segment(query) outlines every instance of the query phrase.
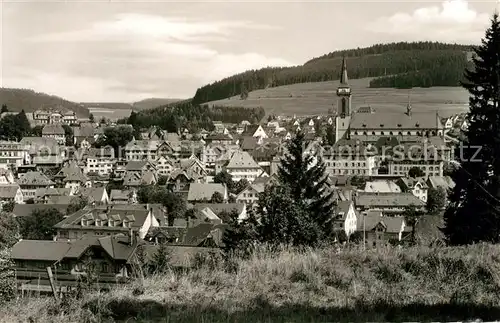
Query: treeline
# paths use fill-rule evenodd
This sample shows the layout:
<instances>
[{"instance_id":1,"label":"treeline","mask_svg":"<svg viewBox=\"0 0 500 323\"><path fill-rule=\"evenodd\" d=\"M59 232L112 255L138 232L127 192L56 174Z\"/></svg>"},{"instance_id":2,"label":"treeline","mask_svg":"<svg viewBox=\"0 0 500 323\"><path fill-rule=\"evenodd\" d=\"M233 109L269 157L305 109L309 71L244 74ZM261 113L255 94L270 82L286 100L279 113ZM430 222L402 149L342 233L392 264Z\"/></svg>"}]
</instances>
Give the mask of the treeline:
<instances>
[{"instance_id":1,"label":"treeline","mask_svg":"<svg viewBox=\"0 0 500 323\"><path fill-rule=\"evenodd\" d=\"M129 118L119 120L119 123L127 123L132 125L135 129L148 128L152 126L156 126L169 132L178 132L185 128L193 133L203 129L210 131L214 129L213 121L221 121L225 123L239 123L244 120L257 123L264 117L265 113L264 108L246 108L217 106L213 107L209 107L206 105L199 105L192 102L184 101L184 102L142 111L138 112L132 112Z\"/></svg>"},{"instance_id":2,"label":"treeline","mask_svg":"<svg viewBox=\"0 0 500 323\"><path fill-rule=\"evenodd\" d=\"M463 81L464 71L470 65L464 57L451 55L447 57L442 57L435 61L435 65L429 68L417 70L399 74L381 77L371 80L370 83L370 88L403 88L422 87L445 86L460 86L460 81Z\"/></svg>"},{"instance_id":3,"label":"treeline","mask_svg":"<svg viewBox=\"0 0 500 323\"><path fill-rule=\"evenodd\" d=\"M453 61L452 67L461 73L468 62L466 52L470 50L470 46L456 45L428 42L418 42L416 43L394 43L344 51L337 51L309 61L301 66L282 68L272 68L268 67L258 70L250 70L204 86L198 89L193 99L194 103L201 103L224 99L233 96L240 96L244 99L246 93L255 90L278 86L300 83L338 80L340 75L342 56L346 53L349 78L353 79L369 77L376 77L414 72L422 70L433 69L437 66L440 70L443 62ZM453 82L448 82L454 85L458 82L458 78Z\"/></svg>"}]
</instances>

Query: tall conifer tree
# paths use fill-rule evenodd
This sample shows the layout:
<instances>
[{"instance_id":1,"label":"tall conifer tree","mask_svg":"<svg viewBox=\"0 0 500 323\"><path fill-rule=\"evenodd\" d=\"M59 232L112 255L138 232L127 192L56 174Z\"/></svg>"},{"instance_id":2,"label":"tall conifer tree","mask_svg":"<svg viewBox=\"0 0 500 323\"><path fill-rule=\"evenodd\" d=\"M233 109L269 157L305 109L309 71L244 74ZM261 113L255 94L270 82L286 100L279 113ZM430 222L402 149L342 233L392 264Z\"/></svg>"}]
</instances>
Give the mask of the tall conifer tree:
<instances>
[{"instance_id":1,"label":"tall conifer tree","mask_svg":"<svg viewBox=\"0 0 500 323\"><path fill-rule=\"evenodd\" d=\"M500 90L500 23L496 12L480 46L475 48L474 69L465 71L465 80L462 85L470 93L469 104L470 110L467 116L468 128L465 133L465 142L457 149L456 156L461 165L454 173L454 178L456 185L450 196L451 202L445 214L445 225L444 232L449 244L467 244L481 241L500 242Z\"/></svg>"},{"instance_id":2,"label":"tall conifer tree","mask_svg":"<svg viewBox=\"0 0 500 323\"><path fill-rule=\"evenodd\" d=\"M293 199L302 206L309 216L323 232L323 236L330 235L332 230L331 223L333 209L335 206L335 202L333 198L333 192L328 190L327 177L325 173L325 166L320 156L315 157L310 154L304 155L305 141L305 134L299 131L287 146L287 153L282 159L278 171L279 183L288 188Z\"/></svg>"}]
</instances>

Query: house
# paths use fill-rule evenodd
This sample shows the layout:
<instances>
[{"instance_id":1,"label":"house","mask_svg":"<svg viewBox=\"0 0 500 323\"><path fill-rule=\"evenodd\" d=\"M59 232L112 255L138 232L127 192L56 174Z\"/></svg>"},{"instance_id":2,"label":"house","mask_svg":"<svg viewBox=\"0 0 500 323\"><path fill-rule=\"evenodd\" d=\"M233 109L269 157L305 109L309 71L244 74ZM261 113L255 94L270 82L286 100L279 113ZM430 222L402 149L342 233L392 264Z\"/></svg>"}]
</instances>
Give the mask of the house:
<instances>
[{"instance_id":1,"label":"house","mask_svg":"<svg viewBox=\"0 0 500 323\"><path fill-rule=\"evenodd\" d=\"M137 187L143 185L153 185L157 183L158 181L157 173L154 171L145 171L141 173L137 172L133 172L131 171L126 173L123 179L123 186L130 188Z\"/></svg>"},{"instance_id":2,"label":"house","mask_svg":"<svg viewBox=\"0 0 500 323\"><path fill-rule=\"evenodd\" d=\"M42 138L51 138L55 139L58 144L61 145L65 145L66 140L65 131L63 127L59 124L48 124L43 127L42 132Z\"/></svg>"},{"instance_id":3,"label":"house","mask_svg":"<svg viewBox=\"0 0 500 323\"><path fill-rule=\"evenodd\" d=\"M160 156L156 161L155 165L156 167L158 176L167 176L171 174L175 168L174 166L174 162L169 158L165 156Z\"/></svg>"},{"instance_id":4,"label":"house","mask_svg":"<svg viewBox=\"0 0 500 323\"><path fill-rule=\"evenodd\" d=\"M91 182L78 166L75 161L70 161L68 164L61 168L61 169L54 177L55 180L64 187L71 189L70 196L76 194L80 188L85 187L91 187Z\"/></svg>"},{"instance_id":5,"label":"house","mask_svg":"<svg viewBox=\"0 0 500 323\"><path fill-rule=\"evenodd\" d=\"M249 136L259 138L267 138L269 137L266 133L264 129L261 125L249 125L245 127L245 131L241 134L244 136Z\"/></svg>"},{"instance_id":6,"label":"house","mask_svg":"<svg viewBox=\"0 0 500 323\"><path fill-rule=\"evenodd\" d=\"M396 242L401 241L406 228L404 217L400 217L384 216L381 211L369 211L369 212L358 213L357 224L357 230L363 233L367 247L375 247L384 246Z\"/></svg>"},{"instance_id":7,"label":"house","mask_svg":"<svg viewBox=\"0 0 500 323\"><path fill-rule=\"evenodd\" d=\"M265 176L262 169L249 154L249 152L237 151L233 153L233 154L229 162L225 167L225 169L232 177L234 181L238 181L242 179L245 179L251 183L259 176Z\"/></svg>"},{"instance_id":8,"label":"house","mask_svg":"<svg viewBox=\"0 0 500 323\"><path fill-rule=\"evenodd\" d=\"M341 139L332 147L323 148L322 152L326 168L326 172L335 175L348 175L371 176L376 174L376 157L371 145L366 145L360 140Z\"/></svg>"},{"instance_id":9,"label":"house","mask_svg":"<svg viewBox=\"0 0 500 323\"><path fill-rule=\"evenodd\" d=\"M109 199L111 204L136 204L137 202L137 195L135 190L122 190L114 189L112 190L111 190Z\"/></svg>"},{"instance_id":10,"label":"house","mask_svg":"<svg viewBox=\"0 0 500 323\"><path fill-rule=\"evenodd\" d=\"M407 207L414 207L418 210L423 211L425 207L425 203L411 193L373 193L359 192L355 200L356 208L361 211L369 211L373 210L377 211L381 211L386 214L397 215L402 215Z\"/></svg>"},{"instance_id":11,"label":"house","mask_svg":"<svg viewBox=\"0 0 500 323\"><path fill-rule=\"evenodd\" d=\"M54 209L58 210L61 214L66 215L68 208L69 204L51 204L45 203L47 204L16 204L12 213L13 217L24 217L31 216L32 213L36 211L42 211L50 209Z\"/></svg>"},{"instance_id":12,"label":"house","mask_svg":"<svg viewBox=\"0 0 500 323\"><path fill-rule=\"evenodd\" d=\"M206 177L208 174L203 164L197 157L193 156L191 156L191 157L178 160L175 165L178 169L185 171L193 177L197 176L198 177Z\"/></svg>"},{"instance_id":13,"label":"house","mask_svg":"<svg viewBox=\"0 0 500 323\"><path fill-rule=\"evenodd\" d=\"M32 163L33 158L43 156L43 157L50 156L55 156L64 157L64 153L57 142L54 138L30 137L25 137L21 139L20 143L24 146L26 151L27 151L26 162L28 164Z\"/></svg>"},{"instance_id":14,"label":"house","mask_svg":"<svg viewBox=\"0 0 500 323\"><path fill-rule=\"evenodd\" d=\"M19 177L18 182L23 194L24 201L30 200L35 198L35 194L37 189L42 188L53 188L55 184L52 180L50 180L47 176L40 172L36 171L37 172L28 172Z\"/></svg>"},{"instance_id":15,"label":"house","mask_svg":"<svg viewBox=\"0 0 500 323\"><path fill-rule=\"evenodd\" d=\"M54 197L66 196L70 196L71 188L54 188L46 187L44 188L40 188L36 189L35 194L34 202L39 203L46 204L52 201L54 201Z\"/></svg>"},{"instance_id":16,"label":"house","mask_svg":"<svg viewBox=\"0 0 500 323\"><path fill-rule=\"evenodd\" d=\"M123 235L118 236L94 237L71 241L22 240L15 244L12 249L11 258L15 265L16 279L16 285L20 291L33 291L45 293L52 293L46 269L50 267L55 280L61 292L68 292L76 289L81 276L86 275L85 265L91 260L95 263L99 272L98 279L94 287L101 289L109 289L118 283L125 283L131 275L132 269L131 259L140 241L136 238Z\"/></svg>"},{"instance_id":17,"label":"house","mask_svg":"<svg viewBox=\"0 0 500 323\"><path fill-rule=\"evenodd\" d=\"M210 134L205 137L204 140L207 144L214 144L229 145L233 142L233 138L229 134L219 133L213 133L215 134Z\"/></svg>"},{"instance_id":18,"label":"house","mask_svg":"<svg viewBox=\"0 0 500 323\"><path fill-rule=\"evenodd\" d=\"M453 180L450 176L429 176L427 179L426 184L427 184L429 188L431 188L435 189L439 187L443 188L445 191L449 191L455 187L455 184Z\"/></svg>"},{"instance_id":19,"label":"house","mask_svg":"<svg viewBox=\"0 0 500 323\"><path fill-rule=\"evenodd\" d=\"M53 227L57 230L57 240L75 240L84 237L113 235L120 233L126 234L131 231L137 234L139 238L143 239L150 228L159 226L166 223L165 214L162 205L144 204L125 205L123 204L115 204L106 206L88 206L81 210L69 215Z\"/></svg>"},{"instance_id":20,"label":"house","mask_svg":"<svg viewBox=\"0 0 500 323\"><path fill-rule=\"evenodd\" d=\"M0 169L8 169L12 167L16 169L24 163L25 157L25 149L21 143L14 141L0 141Z\"/></svg>"},{"instance_id":21,"label":"house","mask_svg":"<svg viewBox=\"0 0 500 323\"><path fill-rule=\"evenodd\" d=\"M191 183L199 182L199 177L192 174L188 174L186 171L177 169L172 172L169 177L167 181L167 189L171 190L175 192L188 193L189 189Z\"/></svg>"},{"instance_id":22,"label":"house","mask_svg":"<svg viewBox=\"0 0 500 323\"><path fill-rule=\"evenodd\" d=\"M113 171L116 161L115 155L113 147L109 147L97 148L90 148L87 150L85 162L86 166L84 170L85 173L96 173L100 175L110 175Z\"/></svg>"},{"instance_id":23,"label":"house","mask_svg":"<svg viewBox=\"0 0 500 323\"><path fill-rule=\"evenodd\" d=\"M206 202L211 200L212 196L216 192L220 194L224 202L228 200L228 190L224 184L216 183L190 183L187 200L189 202Z\"/></svg>"},{"instance_id":24,"label":"house","mask_svg":"<svg viewBox=\"0 0 500 323\"><path fill-rule=\"evenodd\" d=\"M87 146L92 144L95 142L94 133L94 128L92 124L88 123L83 123L79 125L81 126L73 127L73 133L74 143L77 147L81 147L82 145Z\"/></svg>"},{"instance_id":25,"label":"house","mask_svg":"<svg viewBox=\"0 0 500 323\"><path fill-rule=\"evenodd\" d=\"M139 160L155 161L158 156L158 149L163 142L164 141L158 140L136 140L134 139L128 143L125 147L125 157L127 161L141 161Z\"/></svg>"},{"instance_id":26,"label":"house","mask_svg":"<svg viewBox=\"0 0 500 323\"><path fill-rule=\"evenodd\" d=\"M334 211L332 222L333 227L335 231L339 231L343 230L348 237L357 230L357 218L355 209L353 201L338 201Z\"/></svg>"},{"instance_id":27,"label":"house","mask_svg":"<svg viewBox=\"0 0 500 323\"><path fill-rule=\"evenodd\" d=\"M403 177L399 178L397 182L403 192L409 192L420 199L422 202L426 203L428 195L428 186L426 182L425 178L413 178Z\"/></svg>"},{"instance_id":28,"label":"house","mask_svg":"<svg viewBox=\"0 0 500 323\"><path fill-rule=\"evenodd\" d=\"M17 204L20 204L24 203L24 200L22 191L19 186L20 185L14 184L11 184L7 185L0 185L0 209L1 211L3 204L13 202Z\"/></svg>"},{"instance_id":29,"label":"house","mask_svg":"<svg viewBox=\"0 0 500 323\"><path fill-rule=\"evenodd\" d=\"M264 192L265 186L267 184L260 182L256 183L256 179L252 184L250 184L244 189L236 196L236 202L239 203L245 203L249 205L253 205L253 204L258 202L259 196L260 193Z\"/></svg>"}]
</instances>

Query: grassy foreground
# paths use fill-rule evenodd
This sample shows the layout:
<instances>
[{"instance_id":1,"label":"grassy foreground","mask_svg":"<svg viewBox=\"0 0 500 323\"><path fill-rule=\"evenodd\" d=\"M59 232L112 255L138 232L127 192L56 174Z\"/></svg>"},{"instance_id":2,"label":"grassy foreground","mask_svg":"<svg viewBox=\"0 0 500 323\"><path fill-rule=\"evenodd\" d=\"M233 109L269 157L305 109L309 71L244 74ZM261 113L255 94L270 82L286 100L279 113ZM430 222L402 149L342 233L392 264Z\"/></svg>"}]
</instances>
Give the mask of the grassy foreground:
<instances>
[{"instance_id":1,"label":"grassy foreground","mask_svg":"<svg viewBox=\"0 0 500 323\"><path fill-rule=\"evenodd\" d=\"M223 265L214 265L209 262L190 272L174 273L148 278L143 283L144 293L138 293L142 289L139 281L106 294L93 294L58 306L51 298L29 299L18 299L0 307L0 322L7 322L191 322L315 322L338 321L450 321L479 319L492 321L500 318L500 247L489 245L477 245L463 248L422 248L404 249L390 248L365 252L351 249L337 250L332 248L300 252L284 249L275 253L265 250L257 251L250 260L233 260Z\"/></svg>"}]
</instances>

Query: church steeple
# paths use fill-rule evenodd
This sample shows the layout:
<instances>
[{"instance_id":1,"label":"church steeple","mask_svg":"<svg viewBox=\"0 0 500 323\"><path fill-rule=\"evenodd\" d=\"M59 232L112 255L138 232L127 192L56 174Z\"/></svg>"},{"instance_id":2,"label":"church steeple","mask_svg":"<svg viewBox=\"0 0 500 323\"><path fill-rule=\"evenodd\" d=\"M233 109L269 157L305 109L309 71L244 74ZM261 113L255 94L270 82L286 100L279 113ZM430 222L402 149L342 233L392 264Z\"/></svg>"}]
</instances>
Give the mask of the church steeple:
<instances>
[{"instance_id":1,"label":"church steeple","mask_svg":"<svg viewBox=\"0 0 500 323\"><path fill-rule=\"evenodd\" d=\"M341 86L348 86L348 82L347 67L345 56L343 56L342 64L342 68L340 78L340 82Z\"/></svg>"}]
</instances>

